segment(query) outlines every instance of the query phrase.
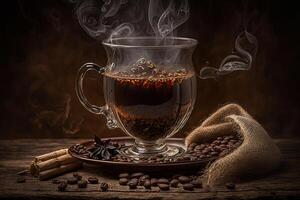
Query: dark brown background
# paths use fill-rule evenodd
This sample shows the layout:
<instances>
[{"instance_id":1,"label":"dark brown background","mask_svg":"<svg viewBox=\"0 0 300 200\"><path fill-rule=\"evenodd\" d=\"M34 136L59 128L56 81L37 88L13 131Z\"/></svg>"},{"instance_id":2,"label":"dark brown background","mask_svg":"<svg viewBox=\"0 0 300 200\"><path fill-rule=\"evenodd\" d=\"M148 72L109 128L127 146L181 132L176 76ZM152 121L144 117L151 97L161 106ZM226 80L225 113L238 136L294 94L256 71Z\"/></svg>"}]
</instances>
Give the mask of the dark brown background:
<instances>
[{"instance_id":1,"label":"dark brown background","mask_svg":"<svg viewBox=\"0 0 300 200\"><path fill-rule=\"evenodd\" d=\"M39 1L35 0L10 0L3 3L1 11L1 93L1 133L0 138L33 137L90 137L95 134L102 136L109 136L124 135L120 130L109 131L105 126L104 118L89 113L79 104L74 91L74 82L77 69L85 62L95 62L101 65L105 65L106 61L105 53L100 43L92 39L81 29L74 14L73 5L66 1L52 0ZM234 102L238 103L248 110L266 129L272 136L281 137L298 136L299 108L299 86L300 80L298 72L299 64L299 16L298 6L292 1L284 1L262 0L248 1L248 7L245 1L191 0L191 15L189 20L177 30L178 35L195 38L200 42L194 54L195 66L198 72L207 59L212 64L216 65L232 50L235 36L243 29L242 15L248 22L248 30L257 37L259 44L258 56L252 69L247 72L236 72L216 80L198 80L198 95L195 108L185 128L178 135L182 136L189 130L196 126L212 112L225 103ZM89 74L86 83L86 92L89 99L96 104L103 104L102 84L95 74ZM245 15L245 6L248 11Z\"/></svg>"}]
</instances>

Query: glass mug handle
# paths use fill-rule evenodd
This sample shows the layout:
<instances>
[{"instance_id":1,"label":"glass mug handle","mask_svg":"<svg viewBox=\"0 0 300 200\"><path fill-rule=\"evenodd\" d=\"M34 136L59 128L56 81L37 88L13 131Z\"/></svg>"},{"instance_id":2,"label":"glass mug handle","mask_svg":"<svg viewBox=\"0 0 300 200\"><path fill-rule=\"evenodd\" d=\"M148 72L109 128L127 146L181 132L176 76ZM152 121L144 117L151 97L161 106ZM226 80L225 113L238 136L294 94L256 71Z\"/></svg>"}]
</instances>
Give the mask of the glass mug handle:
<instances>
[{"instance_id":1,"label":"glass mug handle","mask_svg":"<svg viewBox=\"0 0 300 200\"><path fill-rule=\"evenodd\" d=\"M107 124L106 124L109 129L113 129L118 127L117 122L113 116L112 112L111 111L107 105L101 106L101 107L91 104L84 95L83 90L83 80L85 76L85 74L89 71L95 71L99 73L99 74L103 74L105 71L105 67L100 67L99 65L92 63L87 63L83 65L82 65L78 71L75 86L76 93L79 100L84 107L90 112L97 115L101 114L105 116L107 120Z\"/></svg>"}]
</instances>

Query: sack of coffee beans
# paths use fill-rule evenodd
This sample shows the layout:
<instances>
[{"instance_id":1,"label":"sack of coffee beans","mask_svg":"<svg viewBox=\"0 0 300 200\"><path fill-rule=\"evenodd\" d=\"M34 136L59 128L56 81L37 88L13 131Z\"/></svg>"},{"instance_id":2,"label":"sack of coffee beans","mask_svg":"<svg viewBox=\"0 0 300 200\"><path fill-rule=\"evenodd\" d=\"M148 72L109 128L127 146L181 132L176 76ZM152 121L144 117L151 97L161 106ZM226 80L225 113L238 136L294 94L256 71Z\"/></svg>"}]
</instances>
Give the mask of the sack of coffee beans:
<instances>
[{"instance_id":1,"label":"sack of coffee beans","mask_svg":"<svg viewBox=\"0 0 300 200\"><path fill-rule=\"evenodd\" d=\"M230 104L223 107L218 110L204 121L201 126L192 131L186 138L185 142L187 146L193 143L202 143L211 141L218 137L235 133L240 134L243 138L242 144L230 153L218 159L208 166L204 174L204 183L211 185L215 185L224 184L230 182L238 182L250 178L254 178L272 171L280 164L280 151L271 138L261 125L250 116L243 108L236 104Z\"/></svg>"}]
</instances>

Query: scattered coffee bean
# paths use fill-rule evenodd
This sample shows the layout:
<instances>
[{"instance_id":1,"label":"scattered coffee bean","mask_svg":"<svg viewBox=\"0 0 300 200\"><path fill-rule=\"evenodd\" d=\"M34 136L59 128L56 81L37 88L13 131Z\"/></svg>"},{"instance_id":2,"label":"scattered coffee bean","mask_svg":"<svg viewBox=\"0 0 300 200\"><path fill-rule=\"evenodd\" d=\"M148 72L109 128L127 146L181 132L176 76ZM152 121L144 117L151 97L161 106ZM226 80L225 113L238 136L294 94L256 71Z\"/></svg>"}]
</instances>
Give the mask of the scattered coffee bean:
<instances>
[{"instance_id":1,"label":"scattered coffee bean","mask_svg":"<svg viewBox=\"0 0 300 200\"><path fill-rule=\"evenodd\" d=\"M151 189L151 183L149 179L146 179L144 183L145 190L146 189Z\"/></svg>"},{"instance_id":2,"label":"scattered coffee bean","mask_svg":"<svg viewBox=\"0 0 300 200\"><path fill-rule=\"evenodd\" d=\"M71 185L77 184L78 182L77 178L73 177L71 177L67 179L67 183Z\"/></svg>"},{"instance_id":3,"label":"scattered coffee bean","mask_svg":"<svg viewBox=\"0 0 300 200\"><path fill-rule=\"evenodd\" d=\"M128 179L126 178L120 178L119 180L119 184L122 185L127 185L128 181Z\"/></svg>"},{"instance_id":4,"label":"scattered coffee bean","mask_svg":"<svg viewBox=\"0 0 300 200\"><path fill-rule=\"evenodd\" d=\"M161 190L169 190L169 185L167 184L160 183L162 184L158 184L158 186L160 189Z\"/></svg>"},{"instance_id":5,"label":"scattered coffee bean","mask_svg":"<svg viewBox=\"0 0 300 200\"><path fill-rule=\"evenodd\" d=\"M170 183L170 186L175 188L178 187L179 181L176 179L172 179Z\"/></svg>"},{"instance_id":6,"label":"scattered coffee bean","mask_svg":"<svg viewBox=\"0 0 300 200\"><path fill-rule=\"evenodd\" d=\"M190 191L194 190L194 188L193 184L189 183L185 183L184 185L183 183L183 189L185 190L189 190Z\"/></svg>"},{"instance_id":7,"label":"scattered coffee bean","mask_svg":"<svg viewBox=\"0 0 300 200\"><path fill-rule=\"evenodd\" d=\"M227 189L232 190L234 190L236 187L237 186L233 183L226 183L226 185L225 185Z\"/></svg>"},{"instance_id":8,"label":"scattered coffee bean","mask_svg":"<svg viewBox=\"0 0 300 200\"><path fill-rule=\"evenodd\" d=\"M88 177L88 182L91 184L98 184L99 180L98 182L98 178L94 177Z\"/></svg>"},{"instance_id":9,"label":"scattered coffee bean","mask_svg":"<svg viewBox=\"0 0 300 200\"><path fill-rule=\"evenodd\" d=\"M67 182L65 181L63 181L59 183L58 187L58 191L62 192L66 190L67 186Z\"/></svg>"},{"instance_id":10,"label":"scattered coffee bean","mask_svg":"<svg viewBox=\"0 0 300 200\"><path fill-rule=\"evenodd\" d=\"M103 182L101 182L100 186L100 190L104 192L108 190L109 187L107 183Z\"/></svg>"},{"instance_id":11,"label":"scattered coffee bean","mask_svg":"<svg viewBox=\"0 0 300 200\"><path fill-rule=\"evenodd\" d=\"M129 178L129 174L127 173L121 173L121 175L120 173L118 177L121 178Z\"/></svg>"},{"instance_id":12,"label":"scattered coffee bean","mask_svg":"<svg viewBox=\"0 0 300 200\"><path fill-rule=\"evenodd\" d=\"M178 177L179 182L182 183L187 183L191 181L189 177L185 176L182 176Z\"/></svg>"},{"instance_id":13,"label":"scattered coffee bean","mask_svg":"<svg viewBox=\"0 0 300 200\"><path fill-rule=\"evenodd\" d=\"M25 177L21 176L17 178L16 182L18 183L22 183L26 182L26 181Z\"/></svg>"},{"instance_id":14,"label":"scattered coffee bean","mask_svg":"<svg viewBox=\"0 0 300 200\"><path fill-rule=\"evenodd\" d=\"M139 178L144 175L143 173L139 172L131 174L131 178Z\"/></svg>"},{"instance_id":15,"label":"scattered coffee bean","mask_svg":"<svg viewBox=\"0 0 300 200\"><path fill-rule=\"evenodd\" d=\"M165 178L160 178L159 180L158 178L158 183L161 184L169 184L169 180Z\"/></svg>"},{"instance_id":16,"label":"scattered coffee bean","mask_svg":"<svg viewBox=\"0 0 300 200\"><path fill-rule=\"evenodd\" d=\"M137 184L141 185L144 185L144 182L150 178L149 175L144 175L139 178L139 183Z\"/></svg>"},{"instance_id":17,"label":"scattered coffee bean","mask_svg":"<svg viewBox=\"0 0 300 200\"><path fill-rule=\"evenodd\" d=\"M158 179L156 178L151 178L150 180L151 186L157 186L158 184Z\"/></svg>"},{"instance_id":18,"label":"scattered coffee bean","mask_svg":"<svg viewBox=\"0 0 300 200\"><path fill-rule=\"evenodd\" d=\"M61 180L57 179L52 179L52 183L54 184L58 184L61 183Z\"/></svg>"},{"instance_id":19,"label":"scattered coffee bean","mask_svg":"<svg viewBox=\"0 0 300 200\"><path fill-rule=\"evenodd\" d=\"M78 181L82 179L82 176L77 173L73 173L73 177L77 178Z\"/></svg>"},{"instance_id":20,"label":"scattered coffee bean","mask_svg":"<svg viewBox=\"0 0 300 200\"><path fill-rule=\"evenodd\" d=\"M87 186L87 181L82 179L82 181L81 179L78 183L78 188L86 188Z\"/></svg>"},{"instance_id":21,"label":"scattered coffee bean","mask_svg":"<svg viewBox=\"0 0 300 200\"><path fill-rule=\"evenodd\" d=\"M137 188L138 183L138 179L136 178L132 179L128 182L128 185L130 189L134 189Z\"/></svg>"}]
</instances>

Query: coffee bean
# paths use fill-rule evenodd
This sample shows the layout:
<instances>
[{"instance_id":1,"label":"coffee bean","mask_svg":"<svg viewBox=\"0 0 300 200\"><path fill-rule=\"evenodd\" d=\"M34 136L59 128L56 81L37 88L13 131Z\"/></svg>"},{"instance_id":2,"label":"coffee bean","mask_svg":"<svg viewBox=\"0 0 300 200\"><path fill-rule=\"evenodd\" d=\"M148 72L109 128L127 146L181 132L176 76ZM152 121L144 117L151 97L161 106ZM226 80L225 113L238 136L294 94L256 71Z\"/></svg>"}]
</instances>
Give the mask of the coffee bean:
<instances>
[{"instance_id":1,"label":"coffee bean","mask_svg":"<svg viewBox=\"0 0 300 200\"><path fill-rule=\"evenodd\" d=\"M189 183L185 183L184 185L183 183L183 189L185 190L189 190L190 191L194 190L194 188L193 184Z\"/></svg>"},{"instance_id":2,"label":"coffee bean","mask_svg":"<svg viewBox=\"0 0 300 200\"><path fill-rule=\"evenodd\" d=\"M156 178L151 178L150 180L151 186L157 186L158 182L158 179Z\"/></svg>"},{"instance_id":3,"label":"coffee bean","mask_svg":"<svg viewBox=\"0 0 300 200\"><path fill-rule=\"evenodd\" d=\"M220 144L220 141L219 140L215 140L214 142L213 140L213 144L218 145Z\"/></svg>"},{"instance_id":4,"label":"coffee bean","mask_svg":"<svg viewBox=\"0 0 300 200\"><path fill-rule=\"evenodd\" d=\"M227 136L223 138L225 139L224 140L228 141L228 140L232 139L231 136Z\"/></svg>"},{"instance_id":5,"label":"coffee bean","mask_svg":"<svg viewBox=\"0 0 300 200\"><path fill-rule=\"evenodd\" d=\"M220 152L221 150L222 149L218 146L215 146L213 150L216 152Z\"/></svg>"},{"instance_id":6,"label":"coffee bean","mask_svg":"<svg viewBox=\"0 0 300 200\"><path fill-rule=\"evenodd\" d=\"M239 141L238 140L232 139L228 141L231 143L235 143Z\"/></svg>"},{"instance_id":7,"label":"coffee bean","mask_svg":"<svg viewBox=\"0 0 300 200\"><path fill-rule=\"evenodd\" d=\"M206 149L204 149L203 151L202 149L202 154L205 155L209 153L210 152Z\"/></svg>"},{"instance_id":8,"label":"coffee bean","mask_svg":"<svg viewBox=\"0 0 300 200\"><path fill-rule=\"evenodd\" d=\"M179 181L176 179L172 179L170 183L170 186L175 188L178 187Z\"/></svg>"},{"instance_id":9,"label":"coffee bean","mask_svg":"<svg viewBox=\"0 0 300 200\"><path fill-rule=\"evenodd\" d=\"M18 176L16 182L18 183L22 183L26 182L26 181L25 177L21 176L19 178Z\"/></svg>"},{"instance_id":10,"label":"coffee bean","mask_svg":"<svg viewBox=\"0 0 300 200\"><path fill-rule=\"evenodd\" d=\"M185 161L191 160L191 156L189 155L184 155L183 158Z\"/></svg>"},{"instance_id":11,"label":"coffee bean","mask_svg":"<svg viewBox=\"0 0 300 200\"><path fill-rule=\"evenodd\" d=\"M202 145L198 145L193 149L197 150L201 150L205 147Z\"/></svg>"},{"instance_id":12,"label":"coffee bean","mask_svg":"<svg viewBox=\"0 0 300 200\"><path fill-rule=\"evenodd\" d=\"M83 180L78 181L78 188L86 188L87 186L87 181L82 179Z\"/></svg>"},{"instance_id":13,"label":"coffee bean","mask_svg":"<svg viewBox=\"0 0 300 200\"><path fill-rule=\"evenodd\" d=\"M103 182L101 182L100 187L99 185L100 190L104 192L108 190L109 187L107 183Z\"/></svg>"},{"instance_id":14,"label":"coffee bean","mask_svg":"<svg viewBox=\"0 0 300 200\"><path fill-rule=\"evenodd\" d=\"M61 181L62 180L56 179L52 179L52 183L55 184L59 184Z\"/></svg>"},{"instance_id":15,"label":"coffee bean","mask_svg":"<svg viewBox=\"0 0 300 200\"><path fill-rule=\"evenodd\" d=\"M145 181L146 179L150 179L149 175L144 175L140 177L139 180L140 181Z\"/></svg>"},{"instance_id":16,"label":"coffee bean","mask_svg":"<svg viewBox=\"0 0 300 200\"><path fill-rule=\"evenodd\" d=\"M67 186L67 182L63 181L61 182L60 182L57 188L58 188L58 191L62 192L66 190Z\"/></svg>"},{"instance_id":17,"label":"coffee bean","mask_svg":"<svg viewBox=\"0 0 300 200\"><path fill-rule=\"evenodd\" d=\"M119 184L122 185L127 185L128 181L128 179L126 178L120 178L119 180Z\"/></svg>"},{"instance_id":18,"label":"coffee bean","mask_svg":"<svg viewBox=\"0 0 300 200\"><path fill-rule=\"evenodd\" d=\"M217 156L219 154L216 152L211 152L210 155L213 156Z\"/></svg>"},{"instance_id":19,"label":"coffee bean","mask_svg":"<svg viewBox=\"0 0 300 200\"><path fill-rule=\"evenodd\" d=\"M117 176L120 178L129 178L129 174L127 173L122 173Z\"/></svg>"},{"instance_id":20,"label":"coffee bean","mask_svg":"<svg viewBox=\"0 0 300 200\"><path fill-rule=\"evenodd\" d=\"M146 179L143 185L144 185L145 189L151 189L151 183L149 179Z\"/></svg>"},{"instance_id":21,"label":"coffee bean","mask_svg":"<svg viewBox=\"0 0 300 200\"><path fill-rule=\"evenodd\" d=\"M91 184L98 184L99 181L98 178L94 177L88 177L88 182Z\"/></svg>"},{"instance_id":22,"label":"coffee bean","mask_svg":"<svg viewBox=\"0 0 300 200\"><path fill-rule=\"evenodd\" d=\"M147 175L148 176L143 177L145 176L140 177L138 183L138 185L142 185L140 186L144 185L144 184L147 179L148 181L150 177Z\"/></svg>"},{"instance_id":23,"label":"coffee bean","mask_svg":"<svg viewBox=\"0 0 300 200\"><path fill-rule=\"evenodd\" d=\"M167 184L158 184L158 186L160 189L166 191L164 190L169 190L169 185Z\"/></svg>"},{"instance_id":24,"label":"coffee bean","mask_svg":"<svg viewBox=\"0 0 300 200\"><path fill-rule=\"evenodd\" d=\"M189 147L194 148L198 145L195 143L191 143L189 146Z\"/></svg>"},{"instance_id":25,"label":"coffee bean","mask_svg":"<svg viewBox=\"0 0 300 200\"><path fill-rule=\"evenodd\" d=\"M71 185L77 184L78 181L77 178L73 177L71 177L67 179L67 183Z\"/></svg>"},{"instance_id":26,"label":"coffee bean","mask_svg":"<svg viewBox=\"0 0 300 200\"><path fill-rule=\"evenodd\" d=\"M178 177L179 182L182 183L187 183L191 181L189 177L185 176L182 176Z\"/></svg>"},{"instance_id":27,"label":"coffee bean","mask_svg":"<svg viewBox=\"0 0 300 200\"><path fill-rule=\"evenodd\" d=\"M221 140L221 144L227 144L228 143L227 140L223 140L222 142Z\"/></svg>"},{"instance_id":28,"label":"coffee bean","mask_svg":"<svg viewBox=\"0 0 300 200\"><path fill-rule=\"evenodd\" d=\"M128 184L129 188L131 189L135 189L137 187L138 183L138 179L136 178L132 179L128 182Z\"/></svg>"},{"instance_id":29,"label":"coffee bean","mask_svg":"<svg viewBox=\"0 0 300 200\"><path fill-rule=\"evenodd\" d=\"M202 188L202 182L200 180L196 179L192 181L191 180L191 184L196 188Z\"/></svg>"},{"instance_id":30,"label":"coffee bean","mask_svg":"<svg viewBox=\"0 0 300 200\"><path fill-rule=\"evenodd\" d=\"M189 176L190 180L190 181L195 180L199 177L195 175L191 175Z\"/></svg>"},{"instance_id":31,"label":"coffee bean","mask_svg":"<svg viewBox=\"0 0 300 200\"><path fill-rule=\"evenodd\" d=\"M158 183L161 184L169 184L169 180L165 178L160 178L159 180L158 178Z\"/></svg>"},{"instance_id":32,"label":"coffee bean","mask_svg":"<svg viewBox=\"0 0 300 200\"><path fill-rule=\"evenodd\" d=\"M73 173L73 177L75 177L78 181L82 179L82 176L77 173Z\"/></svg>"},{"instance_id":33,"label":"coffee bean","mask_svg":"<svg viewBox=\"0 0 300 200\"><path fill-rule=\"evenodd\" d=\"M144 175L143 173L139 172L131 174L131 178L138 178Z\"/></svg>"},{"instance_id":34,"label":"coffee bean","mask_svg":"<svg viewBox=\"0 0 300 200\"><path fill-rule=\"evenodd\" d=\"M234 183L226 183L226 185L225 185L227 189L232 190L234 190L236 186L235 185Z\"/></svg>"}]
</instances>

